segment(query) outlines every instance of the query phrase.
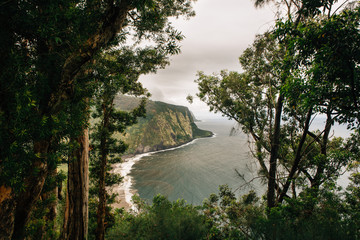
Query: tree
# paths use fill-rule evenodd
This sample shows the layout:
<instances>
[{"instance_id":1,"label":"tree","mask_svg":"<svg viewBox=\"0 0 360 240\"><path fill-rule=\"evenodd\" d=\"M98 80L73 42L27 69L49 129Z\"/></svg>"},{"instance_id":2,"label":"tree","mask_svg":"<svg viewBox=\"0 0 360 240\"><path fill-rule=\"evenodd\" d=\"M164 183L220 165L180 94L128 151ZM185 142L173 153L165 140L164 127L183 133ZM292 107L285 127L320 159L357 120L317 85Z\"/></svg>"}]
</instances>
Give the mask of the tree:
<instances>
[{"instance_id":1,"label":"tree","mask_svg":"<svg viewBox=\"0 0 360 240\"><path fill-rule=\"evenodd\" d=\"M280 66L275 66L274 63L279 62L285 55L284 50L280 48L272 38L270 34L266 34L265 36L257 38L252 47L247 49L240 58L240 62L245 72L241 74L234 72L230 72L222 71L219 76L207 76L200 72L197 81L200 93L197 95L209 105L211 110L219 111L225 115L235 120L242 126L242 130L250 136L255 142L254 157L255 155L261 167L261 173L266 177L269 184L269 195L278 188L276 181L276 162L278 157L276 157L274 162L274 151L278 152L283 138L280 134L280 128L279 123L283 108L283 96L279 94L282 86L281 79L282 78ZM268 195L268 205L274 205L274 198ZM269 166L266 166L266 159L270 159Z\"/></svg>"},{"instance_id":2,"label":"tree","mask_svg":"<svg viewBox=\"0 0 360 240\"><path fill-rule=\"evenodd\" d=\"M115 196L110 196L107 192L107 187L120 183L122 177L112 173L110 164L120 162L121 160L118 155L125 152L127 145L122 141L112 137L113 134L118 133L123 133L126 127L135 123L136 123L137 117L143 116L145 111L144 102L137 108L130 112L126 112L116 111L114 108L114 100L116 92L114 94L108 93L113 90L113 86L109 85L103 87L105 88L103 93L98 100L98 107L96 116L100 117L101 121L95 128L93 144L94 158L91 163L91 176L93 188L92 190L97 192L97 207L96 218L97 222L96 226L95 235L96 239L104 239L107 226L105 222L106 217L108 217L110 211L109 203L112 203Z\"/></svg>"},{"instance_id":3,"label":"tree","mask_svg":"<svg viewBox=\"0 0 360 240\"><path fill-rule=\"evenodd\" d=\"M87 123L85 96L92 96L91 92L82 92L90 83L83 78L93 57L106 47L114 46L133 32L138 41L154 36L157 41L167 42L161 51L170 51L176 49L178 33L168 24L168 17L184 15L192 16L191 1L167 1L157 0L145 1L137 0L115 1L100 1L94 0L84 1L63 0L59 1L6 1L1 3L1 58L0 95L2 100L0 104L0 144L0 181L2 198L0 202L1 228L7 230L1 233L2 238L20 239L24 237L24 230L34 206L40 195L48 173L53 170L66 154L62 151L65 139L80 137Z\"/></svg>"},{"instance_id":4,"label":"tree","mask_svg":"<svg viewBox=\"0 0 360 240\"><path fill-rule=\"evenodd\" d=\"M307 134L320 144L321 154L324 158L330 157L332 153L327 152L328 141L331 125L335 122L348 124L349 128L359 128L359 112L358 108L359 96L354 91L359 88L359 80L357 73L359 70L357 66L359 62L358 56L359 36L358 26L359 22L359 8L353 9L346 9L339 13L330 15L330 10L327 17L316 17L310 18L297 26L293 26L285 24L279 24L278 33L282 31L281 36L288 34L288 39L287 43L288 47L294 49L295 66L299 74L305 75L305 77L294 77L287 82L284 90L293 108L302 109L313 109L318 113L325 114L327 119L324 131L316 136L310 132ZM311 186L318 189L326 170L326 163L327 159L320 164L314 177L310 179ZM284 187L284 190L279 199L281 202L292 180L296 170L295 164ZM289 35L288 29L294 34Z\"/></svg>"},{"instance_id":5,"label":"tree","mask_svg":"<svg viewBox=\"0 0 360 240\"><path fill-rule=\"evenodd\" d=\"M358 113L355 100L351 101L339 98L336 105L333 98L335 90L344 89L343 95L352 96L351 84L347 83L350 79L357 82L357 78L351 78L356 70L357 61L352 55L357 53L353 49L351 53L344 48L345 54L336 59L337 63L344 61L349 66L354 66L348 70L330 71L322 66L326 65L326 59L331 57L329 46L333 51L342 49L343 38L354 49L350 42L355 45L358 33L356 11L347 10L340 14L335 14L331 12L333 2L301 1L288 1L285 21L278 20L277 25L273 31L257 38L252 46L246 50L240 58L240 62L244 73L222 71L220 75L208 76L200 72L197 81L200 92L198 96L209 105L211 110L218 111L238 122L244 132L248 134L254 143L253 154L258 161L261 169L260 173L266 178L268 184L267 191L267 207L271 208L283 202L284 198L290 198L288 193L291 186L293 198L297 196L297 192L303 184L317 188L326 181L329 176L337 176L337 172L351 160L346 155L347 150L343 142L339 139L329 140L330 131L334 121L342 121L350 124ZM347 29L336 36L336 40L331 40L331 44L323 41L315 41L316 37L323 36L305 33L321 31L325 23L333 24L339 29ZM312 120L318 113L325 113L327 119L323 130L319 132L309 131ZM347 20L337 20L341 15L350 16ZM345 109L344 102L351 107L350 112ZM353 89L357 89L357 83L353 83ZM260 4L265 1L256 1Z\"/></svg>"},{"instance_id":6,"label":"tree","mask_svg":"<svg viewBox=\"0 0 360 240\"><path fill-rule=\"evenodd\" d=\"M167 17L172 16L176 16L178 13L172 11L171 6L163 5L159 4L157 11L153 19L148 16L142 20L141 14L133 12L131 16L133 23L129 24L137 33L137 40L134 45L140 44L144 38L153 42L154 47L148 49L149 56L145 56L146 50L139 54L146 59L143 64L139 59L136 62L132 61L128 62L122 61L123 66L121 67L109 66L106 68L117 68L118 73L108 73L111 74L123 74L127 75L132 74L134 78L135 72L140 66L135 65L147 64L143 68L141 73L154 70L153 64L157 64L164 68L166 64L165 60L167 55L175 54L179 53L178 42L183 39L181 33L172 28L171 24L167 21ZM87 232L88 193L88 178L87 167L89 163L88 156L89 149L87 127L83 126L83 135L79 136L75 136L75 140L79 146L74 150L73 157L69 161L69 172L68 176L75 179L68 179L68 198L74 198L68 202L70 203L66 209L69 214L65 214L66 217L63 232L64 238L72 238L69 234L79 232ZM118 40L118 44L125 45L126 35ZM88 102L89 96L85 95L83 100L78 96L80 102ZM85 104L83 112L90 107ZM80 220L79 215L83 215L81 222ZM84 225L84 231L79 226ZM131 62L133 65L126 67ZM70 175L70 169L74 173ZM89 71L95 70L90 67ZM98 78L94 78L89 82L93 81ZM95 61L95 66L99 63ZM85 86L90 84L85 82ZM126 88L125 84L122 88ZM127 58L129 61L129 54Z\"/></svg>"},{"instance_id":7,"label":"tree","mask_svg":"<svg viewBox=\"0 0 360 240\"><path fill-rule=\"evenodd\" d=\"M145 112L145 101L140 102L138 107L129 112L116 110L115 107L115 99L118 94L145 95L145 90L137 81L140 75L150 72L154 72L160 67L164 67L168 63L167 56L153 48L148 48L134 50L129 48L125 48L104 54L97 61L93 78L102 85L96 90L95 106L96 110L93 115L94 119L99 119L99 122L95 124L93 134L91 135L92 143L91 177L92 181L93 189L97 196L97 211L96 215L97 221L96 234L96 239L104 239L105 235L105 217L109 214L108 205L114 197L108 194L106 188L118 183L121 177L111 172L111 164L122 161L119 155L125 152L127 146L123 141L113 137L114 133L118 135L124 133L126 127L135 123L138 117L144 116Z\"/></svg>"},{"instance_id":8,"label":"tree","mask_svg":"<svg viewBox=\"0 0 360 240\"><path fill-rule=\"evenodd\" d=\"M126 239L172 239L176 240L201 239L207 238L207 226L205 217L201 214L200 208L186 203L186 201L182 199L172 202L167 199L164 196L158 195L153 198L153 204L149 205L139 199L135 199L135 204L138 209L141 209L137 215L130 212L126 212L118 211L116 214L116 220L117 224L108 232L107 239L117 239L121 238Z\"/></svg>"}]
</instances>

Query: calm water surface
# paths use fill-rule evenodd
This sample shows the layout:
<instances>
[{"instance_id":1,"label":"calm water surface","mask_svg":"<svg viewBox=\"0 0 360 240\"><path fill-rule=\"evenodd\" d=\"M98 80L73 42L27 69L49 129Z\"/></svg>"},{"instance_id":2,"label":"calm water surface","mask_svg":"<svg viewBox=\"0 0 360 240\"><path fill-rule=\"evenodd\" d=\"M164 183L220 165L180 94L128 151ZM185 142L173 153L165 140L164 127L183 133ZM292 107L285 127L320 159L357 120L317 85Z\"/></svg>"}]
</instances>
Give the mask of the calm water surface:
<instances>
[{"instance_id":1,"label":"calm water surface","mask_svg":"<svg viewBox=\"0 0 360 240\"><path fill-rule=\"evenodd\" d=\"M245 182L238 175L235 170L244 175L246 180L251 180L256 174L256 166L249 153L247 138L244 134L238 134L235 136L230 136L231 129L235 122L223 120L211 120L197 123L199 128L209 130L216 134L216 137L209 138L197 139L193 143L177 149L155 153L148 156L144 156L133 165L130 175L133 180L131 188L135 189L141 198L150 200L155 195L159 193L165 195L171 200L182 198L193 204L199 204L212 193L217 193L219 185L228 184L239 195L253 189L262 194L264 188L258 181L254 181L251 187L242 187Z\"/></svg>"}]
</instances>

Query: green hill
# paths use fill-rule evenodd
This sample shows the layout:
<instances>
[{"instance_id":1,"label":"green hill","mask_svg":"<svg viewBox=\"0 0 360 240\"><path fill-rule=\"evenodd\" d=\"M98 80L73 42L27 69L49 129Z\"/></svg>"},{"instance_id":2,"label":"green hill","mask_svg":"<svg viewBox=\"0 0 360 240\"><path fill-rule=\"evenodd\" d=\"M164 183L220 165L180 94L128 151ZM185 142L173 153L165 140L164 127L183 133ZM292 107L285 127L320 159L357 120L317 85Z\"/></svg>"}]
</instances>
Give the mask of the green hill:
<instances>
[{"instance_id":1,"label":"green hill","mask_svg":"<svg viewBox=\"0 0 360 240\"><path fill-rule=\"evenodd\" d=\"M125 142L130 145L129 146L128 154L136 154L160 150L178 146L186 143L196 138L209 137L213 135L213 133L209 131L199 129L196 125L193 115L187 107L174 105L156 101L148 101L146 109L146 118L140 118L138 123L128 128L124 137ZM133 97L123 96L119 96L115 102L116 107L122 110L129 110L137 106L139 100Z\"/></svg>"}]
</instances>

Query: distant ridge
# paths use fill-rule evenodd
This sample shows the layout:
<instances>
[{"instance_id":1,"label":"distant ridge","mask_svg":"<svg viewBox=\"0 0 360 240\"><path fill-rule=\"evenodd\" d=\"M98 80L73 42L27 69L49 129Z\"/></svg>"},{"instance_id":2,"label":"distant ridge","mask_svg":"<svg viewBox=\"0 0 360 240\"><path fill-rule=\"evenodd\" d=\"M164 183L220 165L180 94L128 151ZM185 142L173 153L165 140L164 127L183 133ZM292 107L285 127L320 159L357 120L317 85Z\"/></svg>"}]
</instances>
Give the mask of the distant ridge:
<instances>
[{"instance_id":1,"label":"distant ridge","mask_svg":"<svg viewBox=\"0 0 360 240\"><path fill-rule=\"evenodd\" d=\"M146 108L146 118L139 118L138 123L128 128L124 137L123 138L129 147L127 154L137 154L171 148L187 143L197 138L210 137L214 134L209 131L200 129L196 126L195 121L198 121L187 107L165 103L158 101L154 101L148 100ZM128 96L120 95L115 99L115 107L124 110L130 110L134 108L139 104L140 100L136 98Z\"/></svg>"}]
</instances>

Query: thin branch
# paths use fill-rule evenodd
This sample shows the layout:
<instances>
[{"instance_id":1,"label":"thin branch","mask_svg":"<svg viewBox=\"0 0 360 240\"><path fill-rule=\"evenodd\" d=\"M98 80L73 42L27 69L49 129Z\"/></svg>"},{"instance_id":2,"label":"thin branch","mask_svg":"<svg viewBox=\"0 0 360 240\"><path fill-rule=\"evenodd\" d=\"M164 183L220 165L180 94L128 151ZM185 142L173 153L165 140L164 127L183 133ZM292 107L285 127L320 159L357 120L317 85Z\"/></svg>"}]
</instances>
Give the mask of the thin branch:
<instances>
[{"instance_id":1,"label":"thin branch","mask_svg":"<svg viewBox=\"0 0 360 240\"><path fill-rule=\"evenodd\" d=\"M260 176L254 177L249 181L246 181L245 176L244 178L244 174L241 174L236 168L235 171L237 173L238 177L240 177L245 183L234 190L234 192L235 192L247 186L252 188L251 183L257 179L260 179L264 177Z\"/></svg>"},{"instance_id":2,"label":"thin branch","mask_svg":"<svg viewBox=\"0 0 360 240\"><path fill-rule=\"evenodd\" d=\"M9 0L7 1L6 1L0 4L0 7L2 7L7 4L13 1L16 1L14 0Z\"/></svg>"},{"instance_id":3,"label":"thin branch","mask_svg":"<svg viewBox=\"0 0 360 240\"><path fill-rule=\"evenodd\" d=\"M293 180L296 173L298 169L299 164L302 157L302 149L305 142L309 127L310 119L311 121L312 112L313 108L311 107L308 112L307 115L307 117L305 123L303 134L300 141L296 154L293 165L289 174L288 178L281 194L280 193L279 202L281 203L283 199L286 194L292 180Z\"/></svg>"},{"instance_id":4,"label":"thin branch","mask_svg":"<svg viewBox=\"0 0 360 240\"><path fill-rule=\"evenodd\" d=\"M333 13L332 15L331 13L331 17L334 16L335 13L340 9L348 2L350 1L348 0L347 0L341 4Z\"/></svg>"}]
</instances>

